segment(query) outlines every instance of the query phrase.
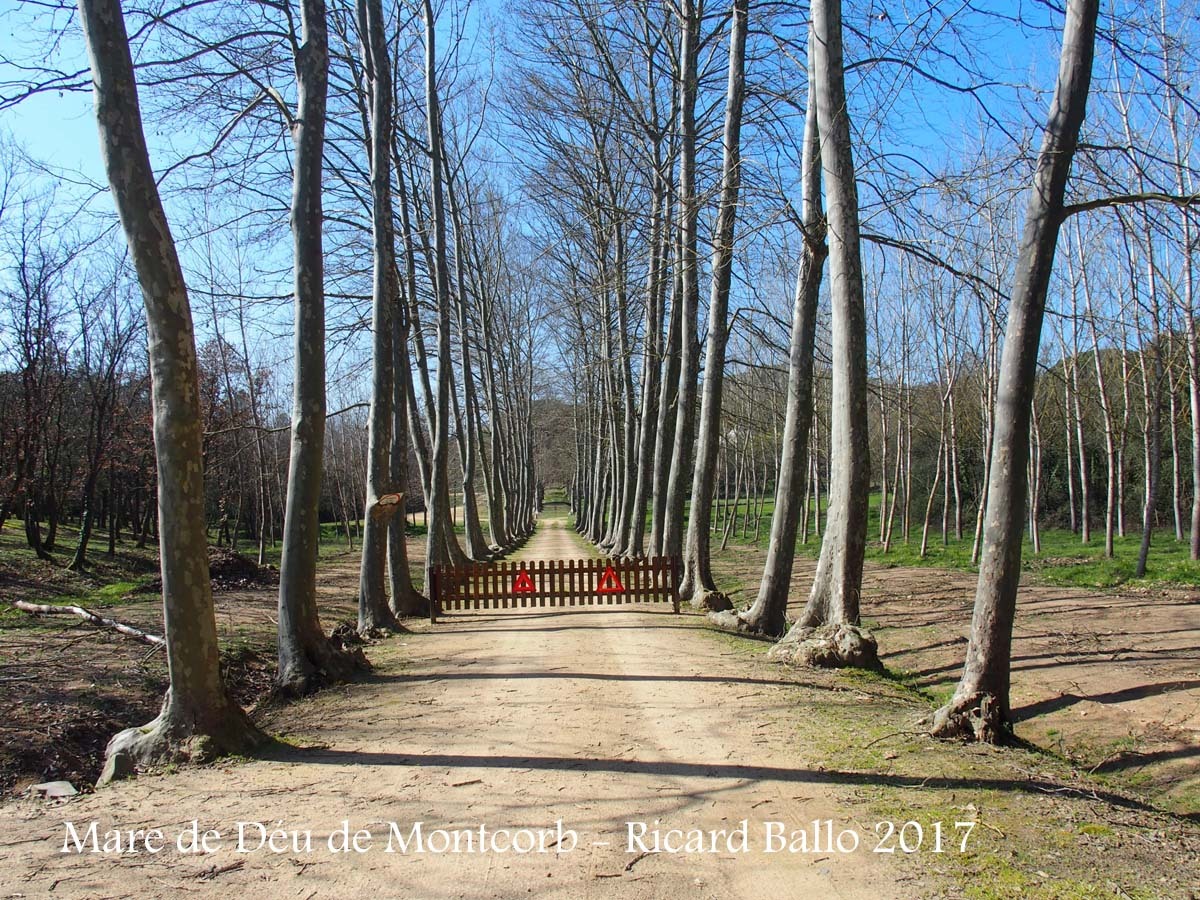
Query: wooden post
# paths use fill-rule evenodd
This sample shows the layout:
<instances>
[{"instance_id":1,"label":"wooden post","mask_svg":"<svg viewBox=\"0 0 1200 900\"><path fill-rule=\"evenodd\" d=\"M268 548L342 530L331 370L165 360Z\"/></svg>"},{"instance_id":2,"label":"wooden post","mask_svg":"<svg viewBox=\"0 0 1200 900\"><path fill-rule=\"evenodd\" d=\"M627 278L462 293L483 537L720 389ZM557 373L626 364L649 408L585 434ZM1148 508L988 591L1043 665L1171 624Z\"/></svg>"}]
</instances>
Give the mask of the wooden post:
<instances>
[{"instance_id":1,"label":"wooden post","mask_svg":"<svg viewBox=\"0 0 1200 900\"><path fill-rule=\"evenodd\" d=\"M437 612L439 604L439 591L440 579L438 569L441 567L434 567L431 571L430 602L429 608L430 612L430 621L431 625L437 624Z\"/></svg>"},{"instance_id":2,"label":"wooden post","mask_svg":"<svg viewBox=\"0 0 1200 900\"><path fill-rule=\"evenodd\" d=\"M679 587L679 574L680 563L678 557L671 557L671 592L674 614L678 615L680 612Z\"/></svg>"}]
</instances>

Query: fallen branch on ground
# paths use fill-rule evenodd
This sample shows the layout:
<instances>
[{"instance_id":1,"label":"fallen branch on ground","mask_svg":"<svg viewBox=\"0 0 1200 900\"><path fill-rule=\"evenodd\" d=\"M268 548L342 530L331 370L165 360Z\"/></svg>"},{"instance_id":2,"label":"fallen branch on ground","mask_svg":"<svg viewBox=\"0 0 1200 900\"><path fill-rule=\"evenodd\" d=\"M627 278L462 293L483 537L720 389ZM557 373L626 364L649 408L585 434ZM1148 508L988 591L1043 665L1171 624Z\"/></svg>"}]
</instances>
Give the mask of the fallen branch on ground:
<instances>
[{"instance_id":1,"label":"fallen branch on ground","mask_svg":"<svg viewBox=\"0 0 1200 900\"><path fill-rule=\"evenodd\" d=\"M110 628L142 642L156 646L165 646L165 639L161 636L145 632L130 625L100 615L80 606L63 606L31 603L26 601L10 601L12 606L33 615L75 615L96 626Z\"/></svg>"}]
</instances>

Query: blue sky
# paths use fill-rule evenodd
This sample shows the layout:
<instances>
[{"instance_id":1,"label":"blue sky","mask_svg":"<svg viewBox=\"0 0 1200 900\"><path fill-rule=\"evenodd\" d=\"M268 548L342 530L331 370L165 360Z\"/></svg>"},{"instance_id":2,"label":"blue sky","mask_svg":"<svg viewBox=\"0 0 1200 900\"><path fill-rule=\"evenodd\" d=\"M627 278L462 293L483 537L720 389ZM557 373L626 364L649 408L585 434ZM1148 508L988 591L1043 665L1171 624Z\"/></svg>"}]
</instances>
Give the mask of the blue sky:
<instances>
[{"instance_id":1,"label":"blue sky","mask_svg":"<svg viewBox=\"0 0 1200 900\"><path fill-rule=\"evenodd\" d=\"M104 179L99 153L99 145L90 92L52 91L31 97L0 113L0 128L12 134L31 156L60 168L78 171L99 183ZM0 0L0 57L24 63L35 63L45 58L50 45L46 13L35 13L17 0ZM69 27L64 30L59 47L64 65L81 68L87 65L81 37L72 15ZM56 22L67 23L66 13L55 15Z\"/></svg>"},{"instance_id":2,"label":"blue sky","mask_svg":"<svg viewBox=\"0 0 1200 900\"><path fill-rule=\"evenodd\" d=\"M912 154L937 167L942 160L961 158L959 148L977 138L979 114L976 104L965 96L931 88L918 77L915 82L922 86L873 99L854 93L858 76L851 72L848 85L862 122L882 106L889 109L888 149ZM11 133L32 156L63 172L78 172L97 187L105 185L89 91L53 91L36 96L0 114L0 129ZM1032 83L1044 88L1050 85L1056 65L1057 33L1052 30L1032 36L1018 34L1015 25L970 14L964 22L971 27L971 50L976 55L978 67L999 81ZM35 14L43 24L45 13L12 0L0 0L0 57L34 64L44 58L49 41L44 24L39 28L30 21ZM87 65L81 37L73 17L56 48L58 65L70 72ZM471 43L479 15L498 17L506 27L513 21L497 0L484 0L474 5L465 25L470 53L482 54L488 42ZM147 135L155 168L161 172L177 155L178 132L157 142L152 130ZM1002 12L1014 12L1018 7L1038 24L1051 22L1051 15L1037 3L1000 1L989 8ZM937 75L951 81L965 81L953 56L930 63ZM994 89L990 99L1012 117L1011 88ZM447 53L451 27L448 13L440 30L440 52ZM281 305L272 329L281 335L290 318ZM105 193L94 198L95 208L111 214L111 201ZM286 265L290 246L279 246L279 268ZM939 9L957 9L962 2L938 4ZM68 23L67 12L55 14L59 24ZM865 7L856 3L851 13L860 16ZM862 29L862 21L855 19L847 24ZM279 289L276 283L263 293Z\"/></svg>"}]
</instances>

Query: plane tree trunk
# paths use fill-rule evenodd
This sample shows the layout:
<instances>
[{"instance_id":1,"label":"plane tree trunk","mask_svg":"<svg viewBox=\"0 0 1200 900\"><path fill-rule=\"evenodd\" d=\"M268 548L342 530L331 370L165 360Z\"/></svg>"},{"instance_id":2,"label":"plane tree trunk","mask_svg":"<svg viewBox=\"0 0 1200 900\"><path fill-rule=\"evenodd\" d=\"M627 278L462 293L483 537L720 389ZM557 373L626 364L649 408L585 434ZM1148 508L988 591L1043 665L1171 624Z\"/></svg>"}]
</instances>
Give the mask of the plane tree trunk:
<instances>
[{"instance_id":1,"label":"plane tree trunk","mask_svg":"<svg viewBox=\"0 0 1200 900\"><path fill-rule=\"evenodd\" d=\"M647 284L646 322L642 362L642 405L637 444L637 469L634 502L629 514L629 535L621 553L627 557L641 557L644 551L647 507L649 503L654 464L661 370L660 358L663 350L662 323L665 307L666 240L668 236L665 179L662 174L661 148L655 144L655 170L651 201L650 263Z\"/></svg>"},{"instance_id":2,"label":"plane tree trunk","mask_svg":"<svg viewBox=\"0 0 1200 900\"><path fill-rule=\"evenodd\" d=\"M102 158L143 296L147 323L160 521L160 553L169 686L160 715L148 725L124 730L110 740L100 783L134 774L139 767L159 763L203 761L225 754L248 752L267 740L229 695L221 679L216 624L208 565L202 454L202 427L193 323L183 274L152 169L143 131L132 60L120 0L80 0L79 9L91 65Z\"/></svg>"},{"instance_id":3,"label":"plane tree trunk","mask_svg":"<svg viewBox=\"0 0 1200 900\"><path fill-rule=\"evenodd\" d=\"M1027 460L1031 412L1046 295L1062 219L1066 185L1085 112L1090 83L1099 0L1069 0L1056 87L1028 201L1024 230L1019 248L1000 369L981 560L971 632L963 673L951 701L936 712L932 732L939 737L969 738L994 744L1011 736L1010 686L1012 634L1019 578L1027 487Z\"/></svg>"},{"instance_id":4,"label":"plane tree trunk","mask_svg":"<svg viewBox=\"0 0 1200 900\"><path fill-rule=\"evenodd\" d=\"M328 39L325 0L305 0L301 7L303 38L296 60L298 115L291 125L296 150L291 214L294 254L295 332L295 368L291 438L278 605L278 666L275 681L276 691L299 696L331 681L341 680L368 666L362 652L337 646L322 631L316 603L316 575L320 532L319 513L323 468L326 405L325 388L325 337L323 215L321 185L328 70Z\"/></svg>"},{"instance_id":5,"label":"plane tree trunk","mask_svg":"<svg viewBox=\"0 0 1200 900\"><path fill-rule=\"evenodd\" d=\"M857 190L844 83L841 0L814 0L809 52L813 60L813 79L828 216L832 322L831 333L832 373L830 472L830 492L825 533L808 603L795 627L772 652L777 659L815 665L878 668L875 639L859 628L859 609L866 536L870 481L866 323L860 245Z\"/></svg>"},{"instance_id":6,"label":"plane tree trunk","mask_svg":"<svg viewBox=\"0 0 1200 900\"><path fill-rule=\"evenodd\" d=\"M394 312L392 324L392 347L394 366L390 462L392 483L398 491L406 495L409 478L409 417L406 380L409 376L409 361L407 350L408 326L404 302ZM412 580L407 549L405 500L402 496L400 507L390 521L388 528L388 572L390 591L390 609L396 617L428 615L428 599L417 590Z\"/></svg>"},{"instance_id":7,"label":"plane tree trunk","mask_svg":"<svg viewBox=\"0 0 1200 900\"><path fill-rule=\"evenodd\" d=\"M394 384L393 317L400 302L391 193L392 102L393 92L381 0L358 0L357 9L369 106L370 187L372 210L373 273L372 278L372 390L368 420L366 490L359 592L358 631L363 634L395 630L399 627L387 597L385 581L389 523L403 502L393 481L391 464Z\"/></svg>"},{"instance_id":8,"label":"plane tree trunk","mask_svg":"<svg viewBox=\"0 0 1200 900\"><path fill-rule=\"evenodd\" d=\"M740 177L740 137L745 86L744 63L749 0L733 0L727 94L723 141L722 187L712 255L712 276L706 348L705 376L692 487L692 500L684 551L684 575L679 594L694 607L715 611L732 609L732 604L727 596L718 591L711 570L711 533L712 505L721 432L722 397L728 333L728 311Z\"/></svg>"},{"instance_id":9,"label":"plane tree trunk","mask_svg":"<svg viewBox=\"0 0 1200 900\"><path fill-rule=\"evenodd\" d=\"M449 522L448 452L449 446L451 371L451 315L449 291L449 272L446 243L446 220L443 185L442 138L436 67L436 23L431 0L425 0L423 7L425 27L425 84L431 192L432 259L437 315L437 379L433 413L430 485L430 505L425 584L431 584L433 567L451 556L450 545L458 546Z\"/></svg>"},{"instance_id":10,"label":"plane tree trunk","mask_svg":"<svg viewBox=\"0 0 1200 900\"><path fill-rule=\"evenodd\" d=\"M680 49L679 105L679 133L680 151L678 204L680 249L678 262L680 269L679 289L673 302L679 304L680 365L675 410L674 441L670 456L663 521L662 554L675 556L681 554L683 544L687 478L692 457L695 428L695 403L699 364L699 350L697 340L697 318L699 294L697 256L697 225L699 206L696 184L697 131L696 120L698 45L700 37L700 15L695 0L682 0L679 11L682 33Z\"/></svg>"},{"instance_id":11,"label":"plane tree trunk","mask_svg":"<svg viewBox=\"0 0 1200 900\"><path fill-rule=\"evenodd\" d=\"M787 630L786 614L800 514L809 501L804 487L809 475L809 441L813 420L813 373L818 301L826 252L824 219L821 204L821 172L819 130L815 105L809 102L806 112L802 166L803 249L794 300L789 347L789 366L784 429L766 561L757 596L749 609L741 613L717 612L709 616L718 626L778 638ZM814 75L810 56L810 95Z\"/></svg>"}]
</instances>

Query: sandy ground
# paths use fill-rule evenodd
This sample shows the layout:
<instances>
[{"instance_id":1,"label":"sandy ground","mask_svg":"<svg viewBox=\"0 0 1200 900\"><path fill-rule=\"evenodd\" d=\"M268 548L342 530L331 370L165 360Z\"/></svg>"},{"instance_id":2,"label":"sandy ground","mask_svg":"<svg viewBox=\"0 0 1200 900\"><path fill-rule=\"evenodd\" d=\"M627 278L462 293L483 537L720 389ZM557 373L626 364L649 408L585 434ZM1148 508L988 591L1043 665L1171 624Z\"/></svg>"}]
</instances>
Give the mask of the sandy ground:
<instances>
[{"instance_id":1,"label":"sandy ground","mask_svg":"<svg viewBox=\"0 0 1200 900\"><path fill-rule=\"evenodd\" d=\"M1200 752L1200 594L1175 590L1092 594L1076 589L1028 585L1022 588L1014 631L1013 680L1013 713L1019 728L1040 740L1056 735L1102 747L1110 743L1108 769L1118 762L1113 742L1123 742L1129 753L1124 763L1129 766L1170 759L1190 764L1194 773ZM945 631L946 599L951 599L961 632L951 644L959 655L964 651L970 624L963 613L973 600L974 584L963 585L949 573L893 569L876 573L892 590L892 599L879 610L880 639L889 645L890 664L915 674L924 687L950 686L959 676L959 661L948 662L937 653L935 634Z\"/></svg>"},{"instance_id":2,"label":"sandy ground","mask_svg":"<svg viewBox=\"0 0 1200 900\"><path fill-rule=\"evenodd\" d=\"M376 671L369 681L328 691L281 711L272 723L292 744L260 759L137 779L60 805L26 799L0 806L0 897L167 897L183 893L253 897L622 897L917 897L916 871L895 859L871 853L873 823L863 822L807 764L789 736L795 687L777 667L722 648L693 617L675 617L659 606L652 609L538 610L460 614L371 648ZM559 821L576 833L541 853L485 852L439 853L442 829L550 829ZM628 821L664 829L734 830L747 819L747 852L718 838L714 852L645 854L627 844ZM789 831L826 819L863 835L859 852L840 854L808 843L808 852L764 854L766 822L780 822ZM166 847L158 853L63 853L66 820L82 833L96 821L101 840L108 829L162 828ZM559 521L547 520L521 555L549 559L583 555L577 541ZM311 847L281 836L274 847L237 853L238 821L310 835ZM176 842L193 824L222 833L212 854L182 853ZM400 852L391 823L407 838L416 822L423 822L427 852ZM365 853L334 852L345 820ZM259 848L260 829L245 828L248 848Z\"/></svg>"},{"instance_id":3,"label":"sandy ground","mask_svg":"<svg viewBox=\"0 0 1200 900\"><path fill-rule=\"evenodd\" d=\"M1200 790L1200 628L1200 591L1175 588L1151 588L1098 591L1040 585L1026 577L1021 585L1013 641L1012 705L1018 736L1079 760L1085 770L1137 777L1151 794L1186 813L1200 813L1193 803ZM973 573L869 564L864 573L862 614L878 638L881 657L889 669L911 675L918 686L940 695L951 693L960 675L969 633L977 577ZM743 548L725 558L756 591L765 555L759 549ZM812 578L815 560L797 556L789 615L798 616Z\"/></svg>"}]
</instances>

